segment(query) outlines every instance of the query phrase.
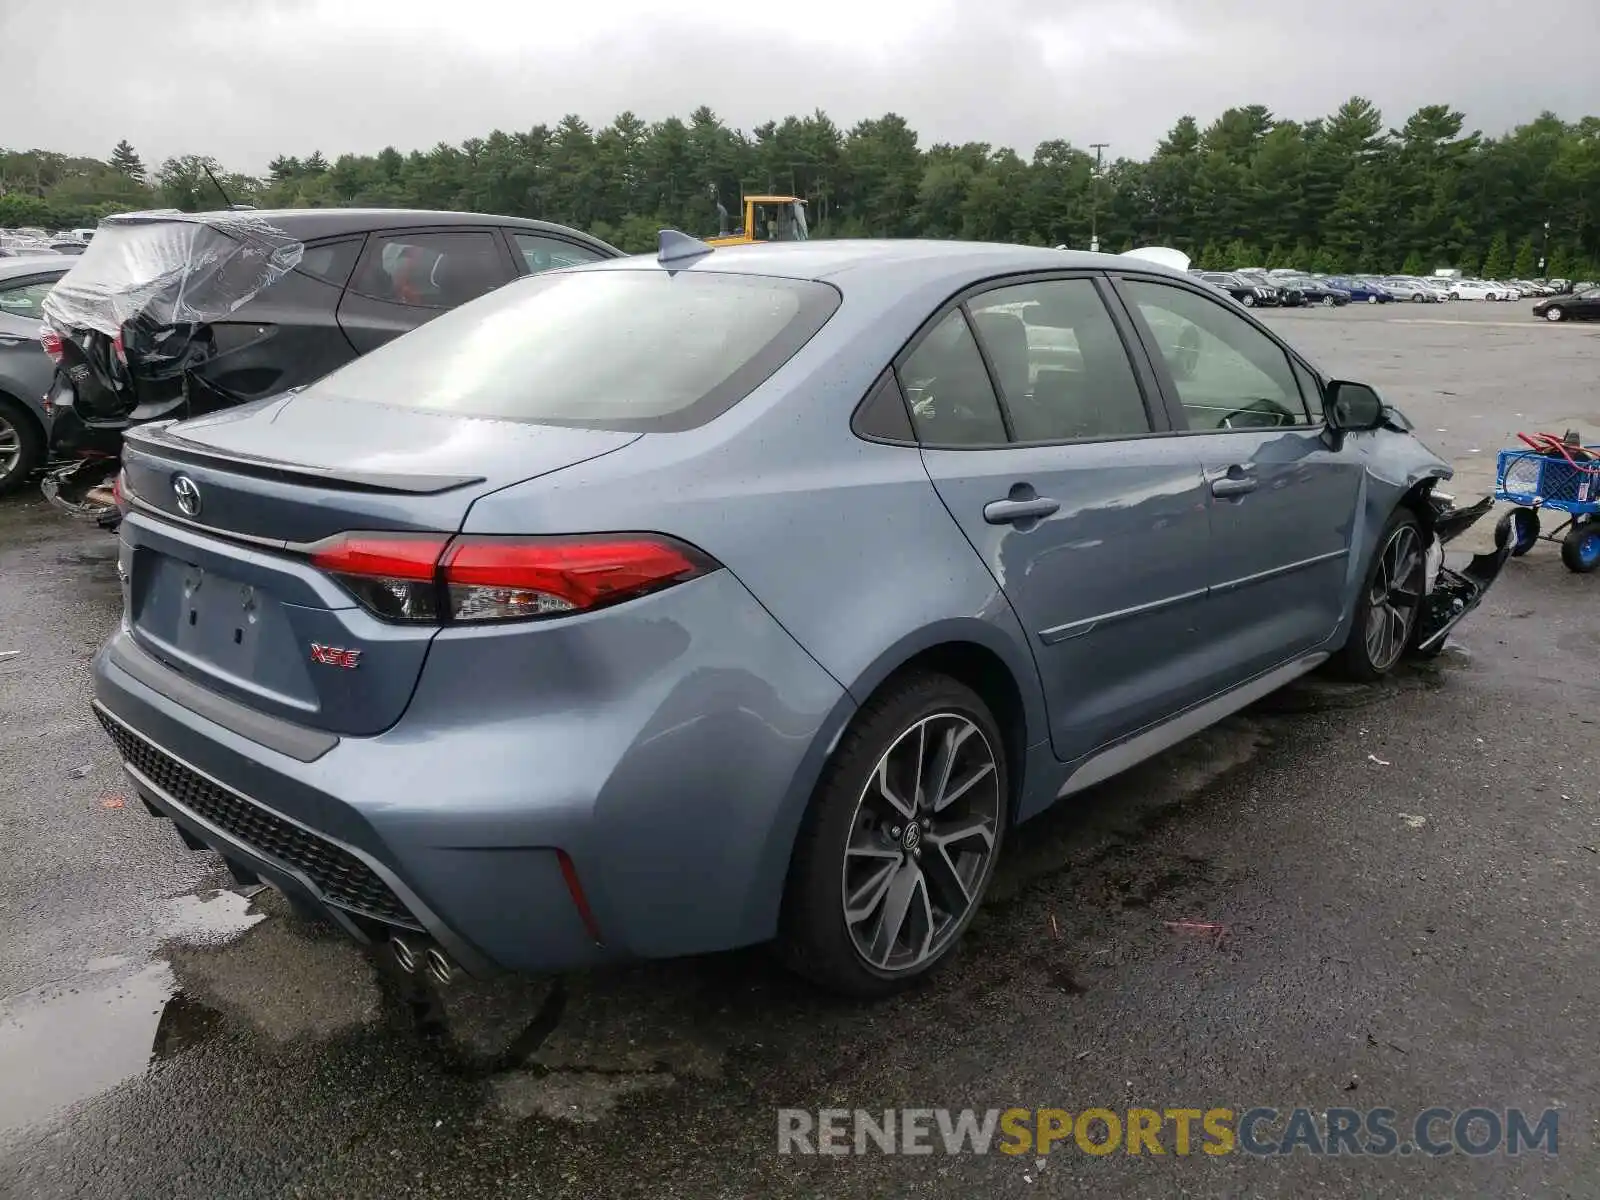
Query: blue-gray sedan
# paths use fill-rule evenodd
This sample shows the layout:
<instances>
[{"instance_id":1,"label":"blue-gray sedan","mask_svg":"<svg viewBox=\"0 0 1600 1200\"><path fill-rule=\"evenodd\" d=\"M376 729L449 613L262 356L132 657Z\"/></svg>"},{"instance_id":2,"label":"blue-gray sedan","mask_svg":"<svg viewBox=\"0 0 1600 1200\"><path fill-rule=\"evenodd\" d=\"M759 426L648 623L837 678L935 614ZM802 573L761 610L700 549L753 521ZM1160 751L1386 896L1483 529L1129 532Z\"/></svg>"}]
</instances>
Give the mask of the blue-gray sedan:
<instances>
[{"instance_id":1,"label":"blue-gray sedan","mask_svg":"<svg viewBox=\"0 0 1600 1200\"><path fill-rule=\"evenodd\" d=\"M965 243L845 241L717 249L663 234L663 252L514 281L289 395L128 435L120 492L124 621L96 660L96 708L146 803L247 880L265 880L417 971L556 970L612 959L683 955L775 940L794 967L835 989L873 995L919 977L947 957L972 918L1008 832L1054 803L1152 754L1330 659L1362 680L1386 674L1406 652L1432 652L1493 579L1506 551L1442 568L1437 544L1474 518L1433 493L1450 471L1367 386L1327 379L1248 314L1203 286L1137 258Z\"/></svg>"}]
</instances>

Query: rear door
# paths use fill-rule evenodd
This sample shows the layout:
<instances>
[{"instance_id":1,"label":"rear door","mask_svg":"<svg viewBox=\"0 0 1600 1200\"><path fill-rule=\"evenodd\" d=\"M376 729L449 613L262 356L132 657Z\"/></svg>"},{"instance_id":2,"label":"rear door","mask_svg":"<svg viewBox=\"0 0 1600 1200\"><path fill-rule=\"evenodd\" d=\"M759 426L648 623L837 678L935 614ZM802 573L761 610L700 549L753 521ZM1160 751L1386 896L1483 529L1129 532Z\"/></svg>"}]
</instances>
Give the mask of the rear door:
<instances>
[{"instance_id":1,"label":"rear door","mask_svg":"<svg viewBox=\"0 0 1600 1200\"><path fill-rule=\"evenodd\" d=\"M1117 285L1150 345L1174 425L1205 471L1211 528L1204 580L1211 593L1205 611L1208 653L1218 686L1240 682L1323 644L1338 626L1349 587L1351 542L1364 465L1359 452L1326 437L1315 376L1279 342L1239 310L1179 281L1124 275Z\"/></svg>"},{"instance_id":2,"label":"rear door","mask_svg":"<svg viewBox=\"0 0 1600 1200\"><path fill-rule=\"evenodd\" d=\"M445 312L497 288L519 274L508 247L494 227L469 227L379 231L370 235L338 309L338 321L357 354L364 354Z\"/></svg>"},{"instance_id":3,"label":"rear door","mask_svg":"<svg viewBox=\"0 0 1600 1200\"><path fill-rule=\"evenodd\" d=\"M1198 690L1196 620L1203 597L1209 532L1200 465L1188 441L1167 436L1168 420L1141 350L1130 355L1128 328L1106 303L1106 281L1083 274L1032 278L986 288L945 312L896 364L909 399L926 467L943 502L987 565L1027 631L1045 689L1054 749L1062 760L1075 760L1203 698Z\"/></svg>"},{"instance_id":4,"label":"rear door","mask_svg":"<svg viewBox=\"0 0 1600 1200\"><path fill-rule=\"evenodd\" d=\"M358 236L306 243L300 264L227 318L211 321L216 353L199 372L202 382L216 386L231 400L246 402L310 383L354 358L355 350L340 328L337 314L341 293L360 253L364 239Z\"/></svg>"}]
</instances>

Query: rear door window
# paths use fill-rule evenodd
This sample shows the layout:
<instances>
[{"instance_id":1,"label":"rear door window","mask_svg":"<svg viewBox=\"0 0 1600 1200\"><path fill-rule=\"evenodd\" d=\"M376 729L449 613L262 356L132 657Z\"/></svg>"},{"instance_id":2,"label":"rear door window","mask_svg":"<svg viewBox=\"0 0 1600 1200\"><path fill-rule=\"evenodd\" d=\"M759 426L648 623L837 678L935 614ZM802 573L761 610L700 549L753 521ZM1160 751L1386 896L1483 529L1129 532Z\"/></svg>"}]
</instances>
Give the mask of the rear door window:
<instances>
[{"instance_id":1,"label":"rear door window","mask_svg":"<svg viewBox=\"0 0 1600 1200\"><path fill-rule=\"evenodd\" d=\"M377 352L358 359L313 385L313 393L386 405L547 424L640 431L676 431L699 425L731 407L767 379L821 328L839 305L839 294L829 285L813 281L717 273L606 269L548 274L520 280L466 311L446 312Z\"/></svg>"},{"instance_id":2,"label":"rear door window","mask_svg":"<svg viewBox=\"0 0 1600 1200\"><path fill-rule=\"evenodd\" d=\"M917 439L925 445L940 447L970 447L1004 445L1009 441L1003 417L980 351L963 310L954 308L929 331L901 365L899 375L908 400Z\"/></svg>"},{"instance_id":3,"label":"rear door window","mask_svg":"<svg viewBox=\"0 0 1600 1200\"><path fill-rule=\"evenodd\" d=\"M986 292L968 302L974 323L1002 391L1016 442L1040 442L1141 436L1153 430L1144 399L1124 345L1092 279L1076 278L1036 281Z\"/></svg>"},{"instance_id":4,"label":"rear door window","mask_svg":"<svg viewBox=\"0 0 1600 1200\"><path fill-rule=\"evenodd\" d=\"M466 231L381 233L370 236L361 265L350 285L351 290L367 298L410 307L432 309L452 309L499 287L511 278L510 266L492 229Z\"/></svg>"}]
</instances>

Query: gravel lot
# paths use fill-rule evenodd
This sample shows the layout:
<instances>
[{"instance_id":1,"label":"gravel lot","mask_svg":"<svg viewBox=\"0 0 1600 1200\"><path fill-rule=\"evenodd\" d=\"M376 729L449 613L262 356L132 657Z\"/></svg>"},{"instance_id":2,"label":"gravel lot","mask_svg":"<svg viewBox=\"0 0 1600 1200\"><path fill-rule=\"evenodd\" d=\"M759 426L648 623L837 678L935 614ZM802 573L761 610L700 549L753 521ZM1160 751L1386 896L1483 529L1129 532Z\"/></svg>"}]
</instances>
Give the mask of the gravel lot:
<instances>
[{"instance_id":1,"label":"gravel lot","mask_svg":"<svg viewBox=\"0 0 1600 1200\"><path fill-rule=\"evenodd\" d=\"M1062 1194L1600 1196L1596 1140L1600 780L1600 582L1568 574L1547 545L1516 561L1440 660L1367 692L1312 679L1021 829L963 956L928 989L873 1008L822 998L751 952L567 978L462 985L440 1000L415 994L345 943L289 919L270 892L249 901L220 890L220 872L129 798L110 747L87 713L87 659L116 617L111 539L26 498L0 504L0 656L0 728L0 1197L829 1196ZM1427 1107L1560 1109L1559 1154L1376 1157L1086 1155L1069 1143L1042 1160L1031 1155L803 1157L777 1154L777 1108L1254 1108L1393 1107L1402 1120ZM1459 470L1456 495L1474 497L1516 429L1600 429L1600 328L1534 322L1524 302L1272 312L1266 318L1330 371L1374 383ZM1225 925L1225 937L1195 936L1194 921Z\"/></svg>"}]
</instances>

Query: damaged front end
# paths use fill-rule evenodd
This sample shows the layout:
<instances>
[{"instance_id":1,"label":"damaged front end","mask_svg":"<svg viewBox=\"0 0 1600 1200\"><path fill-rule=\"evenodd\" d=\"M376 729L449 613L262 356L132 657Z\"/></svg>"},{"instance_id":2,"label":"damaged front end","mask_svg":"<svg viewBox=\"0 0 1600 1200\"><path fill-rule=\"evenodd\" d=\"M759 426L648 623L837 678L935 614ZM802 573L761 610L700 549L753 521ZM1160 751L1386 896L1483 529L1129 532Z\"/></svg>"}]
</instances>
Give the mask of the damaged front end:
<instances>
[{"instance_id":1,"label":"damaged front end","mask_svg":"<svg viewBox=\"0 0 1600 1200\"><path fill-rule=\"evenodd\" d=\"M1491 495L1466 508L1456 508L1451 497L1431 490L1425 495L1429 515L1424 527L1431 534L1424 590L1412 643L1413 652L1425 656L1441 651L1451 630L1479 604L1512 552L1511 543L1504 530L1496 529L1494 550L1475 554L1459 571L1444 564L1444 547L1489 513L1495 501Z\"/></svg>"},{"instance_id":2,"label":"damaged front end","mask_svg":"<svg viewBox=\"0 0 1600 1200\"><path fill-rule=\"evenodd\" d=\"M304 245L256 214L236 211L195 214L165 211L107 217L89 247L44 300L44 318L61 340L53 396L57 417L52 433L52 451L58 457L79 458L118 453L123 429L153 420L194 416L239 402L203 378L202 369L218 352L211 323L231 314L296 266L304 254Z\"/></svg>"}]
</instances>

